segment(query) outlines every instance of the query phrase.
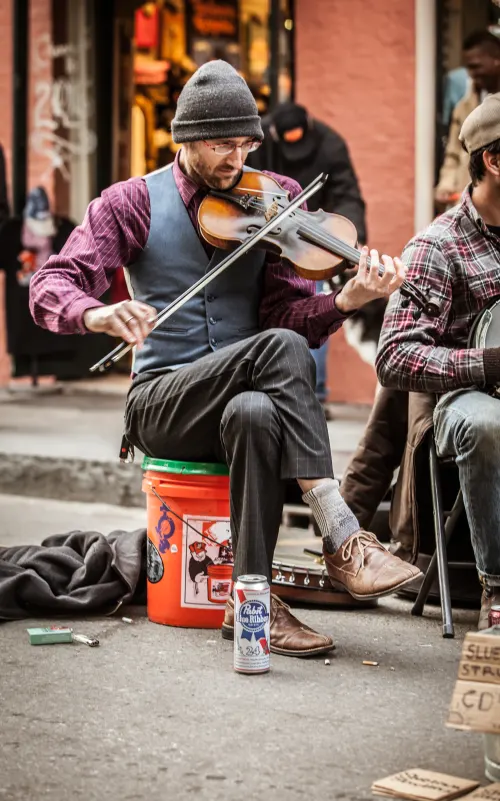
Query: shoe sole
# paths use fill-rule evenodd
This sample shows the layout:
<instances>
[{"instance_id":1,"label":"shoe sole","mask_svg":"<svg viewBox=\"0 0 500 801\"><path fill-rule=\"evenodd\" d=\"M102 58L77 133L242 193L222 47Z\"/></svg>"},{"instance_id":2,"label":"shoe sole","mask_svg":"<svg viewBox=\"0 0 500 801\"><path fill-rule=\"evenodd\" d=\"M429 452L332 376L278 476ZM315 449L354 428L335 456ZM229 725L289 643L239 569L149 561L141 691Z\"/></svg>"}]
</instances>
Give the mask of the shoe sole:
<instances>
[{"instance_id":1,"label":"shoe sole","mask_svg":"<svg viewBox=\"0 0 500 801\"><path fill-rule=\"evenodd\" d=\"M335 649L335 644L319 647L318 648L301 651L292 651L278 648L274 646L270 645L270 651L275 654L293 657L305 657L319 655L329 653ZM234 641L234 628L230 627L223 623L221 629L222 638L228 640Z\"/></svg>"},{"instance_id":2,"label":"shoe sole","mask_svg":"<svg viewBox=\"0 0 500 801\"><path fill-rule=\"evenodd\" d=\"M374 593L361 595L348 590L347 591L357 600L373 600L394 594L407 585L412 583L420 578L423 578L423 573L419 571L419 573L401 582L397 585L387 589ZM338 581L330 578L330 582L334 585L347 589L347 587Z\"/></svg>"}]
</instances>

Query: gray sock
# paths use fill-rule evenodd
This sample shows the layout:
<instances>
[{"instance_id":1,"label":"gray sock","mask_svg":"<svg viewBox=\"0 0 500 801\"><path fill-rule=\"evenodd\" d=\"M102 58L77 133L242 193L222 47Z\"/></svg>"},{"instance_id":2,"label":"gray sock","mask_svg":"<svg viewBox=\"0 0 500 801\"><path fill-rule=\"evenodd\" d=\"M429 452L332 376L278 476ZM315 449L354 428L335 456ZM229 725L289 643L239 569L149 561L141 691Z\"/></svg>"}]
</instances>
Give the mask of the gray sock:
<instances>
[{"instance_id":1,"label":"gray sock","mask_svg":"<svg viewBox=\"0 0 500 801\"><path fill-rule=\"evenodd\" d=\"M339 491L339 482L333 479L327 484L322 484L304 494L301 499L309 505L322 534L326 549L332 554L353 534L360 530L360 524L343 499Z\"/></svg>"}]
</instances>

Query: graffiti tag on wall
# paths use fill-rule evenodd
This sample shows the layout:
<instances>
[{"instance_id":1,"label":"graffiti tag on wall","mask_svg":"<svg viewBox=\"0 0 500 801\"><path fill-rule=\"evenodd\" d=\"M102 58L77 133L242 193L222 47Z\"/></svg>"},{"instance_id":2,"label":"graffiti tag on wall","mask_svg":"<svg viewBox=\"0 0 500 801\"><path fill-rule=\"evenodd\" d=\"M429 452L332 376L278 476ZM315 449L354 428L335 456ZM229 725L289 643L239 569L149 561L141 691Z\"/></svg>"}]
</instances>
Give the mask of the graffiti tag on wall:
<instances>
[{"instance_id":1,"label":"graffiti tag on wall","mask_svg":"<svg viewBox=\"0 0 500 801\"><path fill-rule=\"evenodd\" d=\"M58 170L66 182L70 179L72 159L87 157L95 151L97 143L96 133L91 127L94 117L94 109L92 93L92 82L86 68L91 44L89 36L85 38L84 45L68 44L54 45L49 34L45 34L36 40L33 63L35 75L34 96L33 120L30 145L34 152L45 156L49 163L44 179L48 178L52 170Z\"/></svg>"}]
</instances>

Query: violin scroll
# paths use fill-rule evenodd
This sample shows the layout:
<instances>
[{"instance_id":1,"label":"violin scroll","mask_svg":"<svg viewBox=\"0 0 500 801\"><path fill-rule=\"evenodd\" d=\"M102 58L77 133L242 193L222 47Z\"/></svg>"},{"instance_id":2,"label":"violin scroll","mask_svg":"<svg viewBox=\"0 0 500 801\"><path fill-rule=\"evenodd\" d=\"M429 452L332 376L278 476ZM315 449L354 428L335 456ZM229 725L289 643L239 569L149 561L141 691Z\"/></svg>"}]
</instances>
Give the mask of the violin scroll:
<instances>
[{"instance_id":1,"label":"violin scroll","mask_svg":"<svg viewBox=\"0 0 500 801\"><path fill-rule=\"evenodd\" d=\"M400 305L404 308L408 308L411 301L415 306L413 313L414 320L418 320L423 313L433 319L439 317L441 310L439 304L429 296L430 291L430 287L426 287L421 289L414 284L405 280L400 288L400 292L404 299Z\"/></svg>"}]
</instances>

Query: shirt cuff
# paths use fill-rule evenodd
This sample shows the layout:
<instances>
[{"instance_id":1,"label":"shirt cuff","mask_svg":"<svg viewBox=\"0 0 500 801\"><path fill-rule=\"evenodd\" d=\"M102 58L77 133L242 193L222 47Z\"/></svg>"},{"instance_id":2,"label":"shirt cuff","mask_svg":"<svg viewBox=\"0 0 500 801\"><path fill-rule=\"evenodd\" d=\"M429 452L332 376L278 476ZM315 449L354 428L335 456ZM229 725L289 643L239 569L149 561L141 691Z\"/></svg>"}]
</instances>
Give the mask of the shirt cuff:
<instances>
[{"instance_id":1,"label":"shirt cuff","mask_svg":"<svg viewBox=\"0 0 500 801\"><path fill-rule=\"evenodd\" d=\"M83 315L87 309L101 307L105 305L98 300L90 297L86 295L82 295L73 302L65 314L68 322L76 333L85 334L90 333L88 329L85 326L83 320Z\"/></svg>"},{"instance_id":2,"label":"shirt cuff","mask_svg":"<svg viewBox=\"0 0 500 801\"><path fill-rule=\"evenodd\" d=\"M316 331L319 332L321 339L325 339L336 332L351 313L345 314L338 309L334 301L341 290L335 292L330 294L321 294L316 296L317 304L315 308L314 319L314 326Z\"/></svg>"},{"instance_id":3,"label":"shirt cuff","mask_svg":"<svg viewBox=\"0 0 500 801\"><path fill-rule=\"evenodd\" d=\"M335 292L333 296L335 309L340 318L345 319L349 318L356 313L360 309L355 309L348 312L343 312L339 310L336 304L336 300L338 296L342 290L340 289Z\"/></svg>"}]
</instances>

